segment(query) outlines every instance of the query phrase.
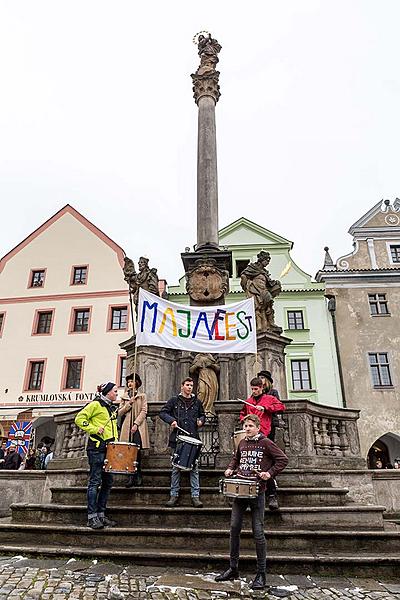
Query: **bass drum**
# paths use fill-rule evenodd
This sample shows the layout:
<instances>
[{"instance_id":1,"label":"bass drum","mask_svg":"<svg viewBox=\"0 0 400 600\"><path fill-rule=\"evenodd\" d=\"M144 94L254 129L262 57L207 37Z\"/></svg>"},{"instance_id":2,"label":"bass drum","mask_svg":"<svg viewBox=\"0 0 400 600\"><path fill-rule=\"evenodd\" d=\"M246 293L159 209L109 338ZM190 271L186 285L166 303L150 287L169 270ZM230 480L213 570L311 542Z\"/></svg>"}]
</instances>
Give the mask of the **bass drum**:
<instances>
[{"instance_id":1,"label":"bass drum","mask_svg":"<svg viewBox=\"0 0 400 600\"><path fill-rule=\"evenodd\" d=\"M136 444L123 442L109 442L107 445L106 456L103 467L106 472L120 474L134 474L137 469L137 461L138 451L140 447Z\"/></svg>"}]
</instances>

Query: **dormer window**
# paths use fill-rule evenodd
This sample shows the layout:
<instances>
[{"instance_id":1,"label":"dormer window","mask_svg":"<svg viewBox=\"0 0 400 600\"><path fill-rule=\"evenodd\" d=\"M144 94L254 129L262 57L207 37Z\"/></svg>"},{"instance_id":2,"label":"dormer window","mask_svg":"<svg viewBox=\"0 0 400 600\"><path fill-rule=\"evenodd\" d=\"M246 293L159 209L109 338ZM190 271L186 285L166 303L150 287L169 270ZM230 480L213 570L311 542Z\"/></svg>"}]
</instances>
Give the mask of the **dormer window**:
<instances>
[{"instance_id":1,"label":"dormer window","mask_svg":"<svg viewBox=\"0 0 400 600\"><path fill-rule=\"evenodd\" d=\"M44 268L39 270L32 270L31 275L30 283L30 287L43 287L45 278L45 272Z\"/></svg>"}]
</instances>

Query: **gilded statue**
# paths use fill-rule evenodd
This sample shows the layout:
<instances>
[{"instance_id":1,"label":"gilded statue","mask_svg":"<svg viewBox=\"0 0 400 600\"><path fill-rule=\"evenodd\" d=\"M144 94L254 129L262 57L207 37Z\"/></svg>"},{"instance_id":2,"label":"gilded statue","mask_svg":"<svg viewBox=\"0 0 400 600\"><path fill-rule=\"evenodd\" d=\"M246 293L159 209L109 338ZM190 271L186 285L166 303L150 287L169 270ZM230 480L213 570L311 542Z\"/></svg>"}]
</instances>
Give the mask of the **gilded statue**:
<instances>
[{"instance_id":1,"label":"gilded statue","mask_svg":"<svg viewBox=\"0 0 400 600\"><path fill-rule=\"evenodd\" d=\"M274 305L274 299L281 291L281 285L280 281L271 279L269 271L266 269L271 259L269 252L261 251L257 256L257 261L248 265L241 273L241 285L247 297L253 297L255 304L256 326L258 332L273 331L281 333L281 328L275 325L273 303Z\"/></svg>"},{"instance_id":2,"label":"gilded statue","mask_svg":"<svg viewBox=\"0 0 400 600\"><path fill-rule=\"evenodd\" d=\"M189 374L198 376L197 389L197 396L203 405L205 412L215 414L214 408L214 404L217 399L219 389L218 376L220 369L217 360L210 353L199 353L194 357L194 361L189 369Z\"/></svg>"}]
</instances>

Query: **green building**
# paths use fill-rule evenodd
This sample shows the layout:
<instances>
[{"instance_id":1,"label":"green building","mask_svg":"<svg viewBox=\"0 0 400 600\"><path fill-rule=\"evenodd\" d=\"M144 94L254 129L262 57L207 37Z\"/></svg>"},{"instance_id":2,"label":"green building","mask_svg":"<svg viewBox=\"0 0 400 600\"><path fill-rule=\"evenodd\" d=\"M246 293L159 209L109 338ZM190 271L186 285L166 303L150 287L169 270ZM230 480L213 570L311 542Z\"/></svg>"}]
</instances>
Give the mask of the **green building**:
<instances>
[{"instance_id":1,"label":"green building","mask_svg":"<svg viewBox=\"0 0 400 600\"><path fill-rule=\"evenodd\" d=\"M315 281L295 264L290 255L293 246L292 242L244 218L240 218L219 231L219 242L221 247L232 251L233 273L230 283L230 292L226 299L227 303L239 301L245 297L240 284L240 273L247 264L256 260L257 255L262 249L272 254L269 269L273 279L279 279L282 284L282 292L275 300L275 323L283 328L283 335L292 339L292 343L286 348L286 373L289 399L306 398L317 403L340 407L343 405L333 325L325 296L325 285ZM190 303L185 288L184 275L177 286L168 286L169 301L185 304Z\"/></svg>"}]
</instances>

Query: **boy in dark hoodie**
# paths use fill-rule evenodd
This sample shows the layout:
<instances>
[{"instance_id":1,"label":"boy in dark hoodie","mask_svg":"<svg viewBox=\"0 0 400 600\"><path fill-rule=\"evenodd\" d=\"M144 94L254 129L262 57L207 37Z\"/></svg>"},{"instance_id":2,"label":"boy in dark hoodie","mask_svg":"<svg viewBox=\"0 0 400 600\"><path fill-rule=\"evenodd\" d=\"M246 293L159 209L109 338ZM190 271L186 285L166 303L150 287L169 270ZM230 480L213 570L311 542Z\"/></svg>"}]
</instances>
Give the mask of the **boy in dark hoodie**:
<instances>
[{"instance_id":1,"label":"boy in dark hoodie","mask_svg":"<svg viewBox=\"0 0 400 600\"><path fill-rule=\"evenodd\" d=\"M193 379L188 377L181 383L181 392L177 395L172 397L162 409L160 413L160 418L171 426L171 433L169 439L169 447L175 450L178 431L178 427L183 429L192 437L199 439L198 428L203 426L205 421L205 414L203 406L199 399L192 393L193 387ZM180 469L172 465L170 498L166 503L167 508L177 506L179 498L180 482L181 473ZM198 464L197 461L190 473L190 479L192 503L194 507L201 508L203 505L200 499L200 489Z\"/></svg>"},{"instance_id":2,"label":"boy in dark hoodie","mask_svg":"<svg viewBox=\"0 0 400 600\"><path fill-rule=\"evenodd\" d=\"M232 506L230 544L230 567L224 572L216 577L216 581L223 581L235 579L239 577L238 565L239 561L240 535L243 519L246 509L250 507L252 519L252 528L256 546L257 562L257 572L252 584L252 589L257 590L265 589L266 581L266 543L264 531L265 491L266 484L269 479L274 477L288 465L288 458L273 442L260 432L260 420L257 415L249 414L243 419L243 427L246 433L246 437L240 441L237 451L234 455L225 472L225 477L230 477L235 473L240 478L253 479L256 475L260 484L257 498L234 498Z\"/></svg>"}]
</instances>

